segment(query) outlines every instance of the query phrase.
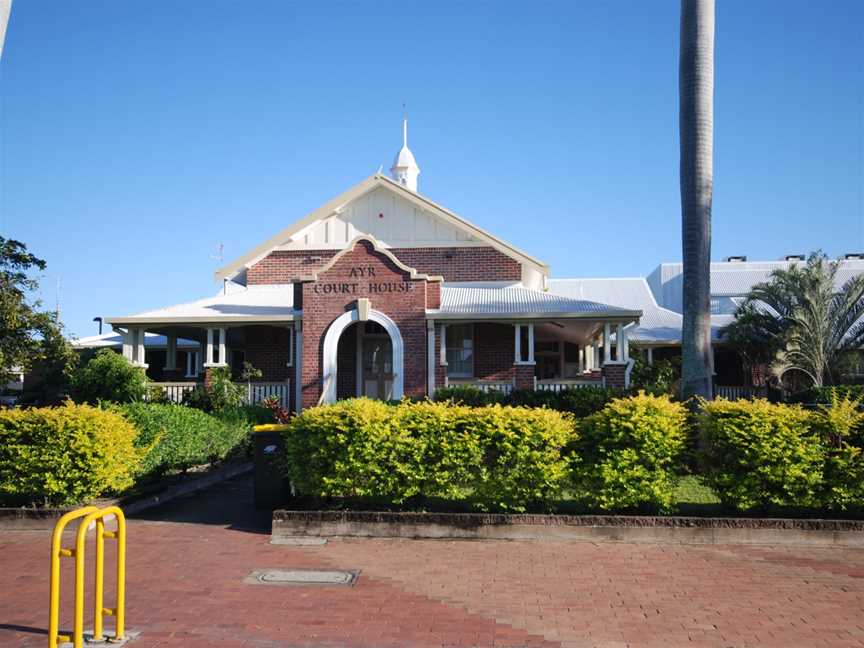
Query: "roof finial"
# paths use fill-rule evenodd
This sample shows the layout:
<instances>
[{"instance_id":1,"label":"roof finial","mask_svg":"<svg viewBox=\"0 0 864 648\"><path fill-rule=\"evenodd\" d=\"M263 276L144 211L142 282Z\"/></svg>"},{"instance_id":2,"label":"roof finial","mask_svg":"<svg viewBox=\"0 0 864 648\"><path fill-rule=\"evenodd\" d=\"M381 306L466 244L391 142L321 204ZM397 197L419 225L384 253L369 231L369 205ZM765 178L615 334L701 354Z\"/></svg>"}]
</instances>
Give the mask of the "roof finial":
<instances>
[{"instance_id":1,"label":"roof finial","mask_svg":"<svg viewBox=\"0 0 864 648\"><path fill-rule=\"evenodd\" d=\"M394 161L393 165L390 170L393 179L400 184L415 192L417 191L417 177L420 171L412 153L408 147L407 130L407 107L403 101L403 144Z\"/></svg>"}]
</instances>

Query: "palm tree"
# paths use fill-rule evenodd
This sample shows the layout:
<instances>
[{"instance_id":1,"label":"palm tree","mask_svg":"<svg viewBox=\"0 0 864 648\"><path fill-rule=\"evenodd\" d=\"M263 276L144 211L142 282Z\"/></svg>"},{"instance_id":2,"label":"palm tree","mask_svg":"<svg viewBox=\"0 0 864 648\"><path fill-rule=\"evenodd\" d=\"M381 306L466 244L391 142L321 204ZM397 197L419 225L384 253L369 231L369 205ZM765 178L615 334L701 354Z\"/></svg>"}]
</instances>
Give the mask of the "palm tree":
<instances>
[{"instance_id":1,"label":"palm tree","mask_svg":"<svg viewBox=\"0 0 864 648\"><path fill-rule=\"evenodd\" d=\"M681 390L684 399L696 396L711 399L713 363L712 358L710 310L710 249L713 182L713 121L714 49L714 0L682 0L681 17L679 80L680 179L682 214L683 284L682 377Z\"/></svg>"},{"instance_id":2,"label":"palm tree","mask_svg":"<svg viewBox=\"0 0 864 648\"><path fill-rule=\"evenodd\" d=\"M731 339L748 339L748 335L758 334L750 338L750 346L764 344L766 349L777 349L770 369L779 380L788 371L797 371L807 376L816 387L837 382L864 343L864 275L853 276L840 287L836 286L839 263L830 261L823 253L813 253L804 265L796 264L773 272L769 281L755 285L738 312L746 317L737 320L724 330L724 337ZM759 326L746 330L753 322L762 322Z\"/></svg>"}]
</instances>

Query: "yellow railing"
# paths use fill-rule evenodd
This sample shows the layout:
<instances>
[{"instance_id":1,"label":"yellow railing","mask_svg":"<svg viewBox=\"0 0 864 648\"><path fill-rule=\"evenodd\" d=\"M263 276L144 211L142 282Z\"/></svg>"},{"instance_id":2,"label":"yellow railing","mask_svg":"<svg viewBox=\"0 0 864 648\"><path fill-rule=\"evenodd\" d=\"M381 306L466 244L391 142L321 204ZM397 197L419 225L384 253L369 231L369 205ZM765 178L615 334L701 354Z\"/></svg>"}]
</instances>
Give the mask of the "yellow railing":
<instances>
[{"instance_id":1,"label":"yellow railing","mask_svg":"<svg viewBox=\"0 0 864 648\"><path fill-rule=\"evenodd\" d=\"M90 526L95 524L96 536L96 554L94 600L94 627L93 636L95 640L104 640L103 615L114 616L116 621L114 640L123 638L125 619L125 562L126 522L122 510L116 506L109 506L101 509L94 506L87 506L63 515L56 524L52 535L51 550L50 598L48 648L57 648L58 642L72 642L75 648L82 648L83 641L85 546L86 536ZM75 557L74 619L72 636L59 634L60 580L60 561L61 557ZM104 538L117 540L116 605L113 609L104 607ZM62 549L62 535L68 523L82 517L78 527L74 549ZM117 522L117 531L105 531L105 517L113 516Z\"/></svg>"}]
</instances>

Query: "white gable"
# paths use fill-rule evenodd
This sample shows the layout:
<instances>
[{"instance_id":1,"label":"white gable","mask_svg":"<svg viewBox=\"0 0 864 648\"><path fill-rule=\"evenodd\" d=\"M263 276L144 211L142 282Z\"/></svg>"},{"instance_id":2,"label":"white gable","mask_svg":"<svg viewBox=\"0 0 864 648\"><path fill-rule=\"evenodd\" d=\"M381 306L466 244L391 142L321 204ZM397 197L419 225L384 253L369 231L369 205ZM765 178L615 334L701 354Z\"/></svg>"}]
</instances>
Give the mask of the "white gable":
<instances>
[{"instance_id":1,"label":"white gable","mask_svg":"<svg viewBox=\"0 0 864 648\"><path fill-rule=\"evenodd\" d=\"M341 248L359 236L370 235L386 247L405 247L487 245L465 229L445 220L438 215L411 202L385 187L380 186L349 202L330 215L323 217L300 230L279 247L283 249L302 249Z\"/></svg>"}]
</instances>

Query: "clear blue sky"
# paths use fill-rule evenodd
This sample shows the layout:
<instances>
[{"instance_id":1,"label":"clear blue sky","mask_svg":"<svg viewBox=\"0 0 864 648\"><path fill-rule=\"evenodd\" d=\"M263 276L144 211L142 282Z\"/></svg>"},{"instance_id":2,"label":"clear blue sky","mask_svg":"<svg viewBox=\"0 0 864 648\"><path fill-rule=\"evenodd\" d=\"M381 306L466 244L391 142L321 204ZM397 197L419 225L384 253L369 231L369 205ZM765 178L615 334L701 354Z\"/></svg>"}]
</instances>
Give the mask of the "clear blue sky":
<instances>
[{"instance_id":1,"label":"clear blue sky","mask_svg":"<svg viewBox=\"0 0 864 648\"><path fill-rule=\"evenodd\" d=\"M677 116L678 1L669 0L601 2L514 3L119 1L52 2L15 0L0 71L2 138L0 233L23 241L49 264L42 281L45 303L53 306L57 276L62 277L62 314L71 333L94 334L93 316L125 314L215 294L213 255L221 242L227 262L391 161L399 145L401 103L409 103L411 145L421 168L420 191L552 265L553 276L645 275L660 261L680 260ZM717 7L715 150L714 258L741 253L757 260L822 248L833 255L864 249L862 148L864 144L864 1L722 0Z\"/></svg>"}]
</instances>

